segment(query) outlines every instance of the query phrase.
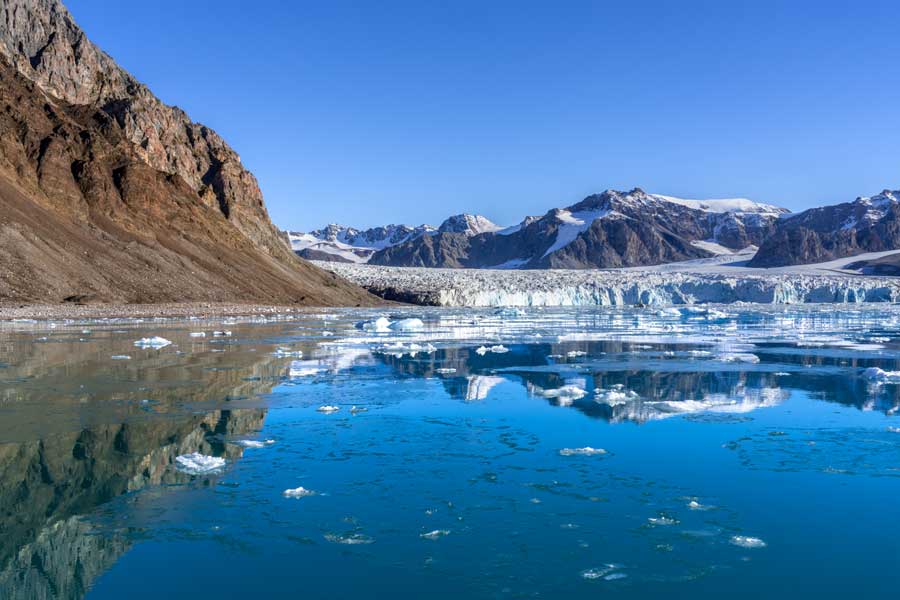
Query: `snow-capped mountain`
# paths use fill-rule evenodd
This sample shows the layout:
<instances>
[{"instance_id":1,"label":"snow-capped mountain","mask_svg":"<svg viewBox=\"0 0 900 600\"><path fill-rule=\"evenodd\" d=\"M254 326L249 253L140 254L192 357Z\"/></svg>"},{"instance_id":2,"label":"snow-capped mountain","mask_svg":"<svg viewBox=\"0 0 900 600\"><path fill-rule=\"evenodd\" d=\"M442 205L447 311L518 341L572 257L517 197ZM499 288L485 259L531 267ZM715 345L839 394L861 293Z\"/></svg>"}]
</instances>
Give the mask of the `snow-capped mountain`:
<instances>
[{"instance_id":1,"label":"snow-capped mountain","mask_svg":"<svg viewBox=\"0 0 900 600\"><path fill-rule=\"evenodd\" d=\"M610 190L591 196L569 207L552 209L543 216L526 218L518 225L503 229L461 233L442 227L432 234L415 238L379 250L372 255L370 262L379 265L467 268L600 268L649 265L699 258L736 251L762 242L786 209L745 199L693 200L649 194L638 188L627 192Z\"/></svg>"},{"instance_id":2,"label":"snow-capped mountain","mask_svg":"<svg viewBox=\"0 0 900 600\"><path fill-rule=\"evenodd\" d=\"M293 250L302 257L314 260L327 260L341 262L366 263L377 251L440 232L450 232L470 236L503 229L481 215L459 214L448 218L437 228L430 225L422 225L415 227L404 225L390 225L362 230L335 224L308 233L298 232L287 232Z\"/></svg>"},{"instance_id":3,"label":"snow-capped mountain","mask_svg":"<svg viewBox=\"0 0 900 600\"><path fill-rule=\"evenodd\" d=\"M755 267L769 267L822 262L859 254L900 248L900 191L885 190L880 194L870 197L861 197L852 202L810 209L803 212L787 216L779 220L771 235L764 242L749 265Z\"/></svg>"}]
</instances>

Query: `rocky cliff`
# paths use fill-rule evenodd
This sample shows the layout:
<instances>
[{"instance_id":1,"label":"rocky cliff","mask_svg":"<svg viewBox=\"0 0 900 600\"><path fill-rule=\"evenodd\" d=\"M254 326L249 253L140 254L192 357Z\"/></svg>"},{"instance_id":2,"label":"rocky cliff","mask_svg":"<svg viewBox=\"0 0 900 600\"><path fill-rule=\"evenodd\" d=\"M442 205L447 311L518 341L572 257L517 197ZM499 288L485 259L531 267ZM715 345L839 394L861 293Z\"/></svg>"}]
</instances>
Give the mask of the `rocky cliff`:
<instances>
[{"instance_id":1,"label":"rocky cliff","mask_svg":"<svg viewBox=\"0 0 900 600\"><path fill-rule=\"evenodd\" d=\"M900 191L886 190L872 197L861 197L852 202L810 209L780 220L749 265L753 267L771 267L822 262L869 252L876 252L900 248Z\"/></svg>"},{"instance_id":2,"label":"rocky cliff","mask_svg":"<svg viewBox=\"0 0 900 600\"><path fill-rule=\"evenodd\" d=\"M7 268L0 276L0 300L59 301L68 298L134 302L191 300L297 302L309 304L354 304L371 302L367 294L295 258L285 240L269 220L256 179L242 166L239 156L212 130L190 120L182 110L165 104L90 41L58 0L4 0L0 5L0 235L0 260Z\"/></svg>"}]
</instances>

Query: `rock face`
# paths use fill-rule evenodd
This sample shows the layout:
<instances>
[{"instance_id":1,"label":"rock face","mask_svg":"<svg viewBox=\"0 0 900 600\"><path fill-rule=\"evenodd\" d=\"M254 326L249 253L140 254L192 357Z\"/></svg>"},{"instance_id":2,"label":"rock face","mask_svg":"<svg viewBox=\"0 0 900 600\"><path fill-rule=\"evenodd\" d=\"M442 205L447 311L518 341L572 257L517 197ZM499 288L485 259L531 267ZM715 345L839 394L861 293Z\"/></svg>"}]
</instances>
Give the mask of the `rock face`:
<instances>
[{"instance_id":1,"label":"rock face","mask_svg":"<svg viewBox=\"0 0 900 600\"><path fill-rule=\"evenodd\" d=\"M59 0L5 0L0 6L0 238L0 262L9 267L0 279L0 300L59 301L67 297L132 302L191 300L231 300L297 302L313 304L356 304L370 299L362 292L297 259L269 219L255 177L241 165L239 156L212 130L191 121L183 111L162 102L86 38Z\"/></svg>"},{"instance_id":2,"label":"rock face","mask_svg":"<svg viewBox=\"0 0 900 600\"><path fill-rule=\"evenodd\" d=\"M742 199L697 201L648 194L639 188L626 192L608 190L564 209L553 209L540 218L527 218L520 225L500 230L490 230L472 234L440 229L432 235L424 235L380 250L373 255L370 262L377 265L464 268L564 268L583 269L650 265L706 257L759 244L769 234L783 209Z\"/></svg>"},{"instance_id":3,"label":"rock face","mask_svg":"<svg viewBox=\"0 0 900 600\"><path fill-rule=\"evenodd\" d=\"M859 254L900 248L900 191L886 190L876 196L859 198L852 202L812 209L779 220L770 237L766 239L750 263L754 267L771 267L822 262Z\"/></svg>"}]
</instances>

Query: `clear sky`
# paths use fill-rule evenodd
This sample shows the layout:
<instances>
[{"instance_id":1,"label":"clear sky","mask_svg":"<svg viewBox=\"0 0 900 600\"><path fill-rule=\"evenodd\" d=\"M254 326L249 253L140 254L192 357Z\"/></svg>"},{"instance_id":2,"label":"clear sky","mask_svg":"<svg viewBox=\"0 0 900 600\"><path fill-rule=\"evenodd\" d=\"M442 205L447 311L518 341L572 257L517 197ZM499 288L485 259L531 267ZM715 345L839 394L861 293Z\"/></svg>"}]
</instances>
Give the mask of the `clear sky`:
<instances>
[{"instance_id":1,"label":"clear sky","mask_svg":"<svg viewBox=\"0 0 900 600\"><path fill-rule=\"evenodd\" d=\"M683 197L747 197L796 209L850 200L900 185L900 2L834 1L569 1L423 0L395 1L155 0L151 2L66 1L67 6L91 38L161 97L221 133L258 177L274 222L285 229L312 229L333 221L365 227L392 222L436 224L452 213L477 212L505 225L608 188L644 190Z\"/></svg>"}]
</instances>

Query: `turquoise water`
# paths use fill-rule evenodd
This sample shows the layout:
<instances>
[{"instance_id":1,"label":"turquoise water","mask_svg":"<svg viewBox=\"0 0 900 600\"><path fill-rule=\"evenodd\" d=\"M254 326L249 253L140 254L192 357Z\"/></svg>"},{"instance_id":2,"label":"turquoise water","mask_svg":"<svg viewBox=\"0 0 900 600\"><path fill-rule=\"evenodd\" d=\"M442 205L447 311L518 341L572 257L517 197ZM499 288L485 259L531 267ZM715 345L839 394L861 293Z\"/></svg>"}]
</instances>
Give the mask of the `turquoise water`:
<instances>
[{"instance_id":1,"label":"turquoise water","mask_svg":"<svg viewBox=\"0 0 900 600\"><path fill-rule=\"evenodd\" d=\"M698 598L895 597L899 578L900 526L895 515L900 485L900 384L900 309L831 307L770 309L722 307L712 310L682 311L646 309L486 311L400 310L386 314L394 329L363 329L380 313L326 311L256 320L6 324L0 332L0 598L388 597L401 598L654 598L670 595ZM134 341L155 335L172 342L161 348L138 348ZM211 464L207 470L182 461L196 453Z\"/></svg>"}]
</instances>

